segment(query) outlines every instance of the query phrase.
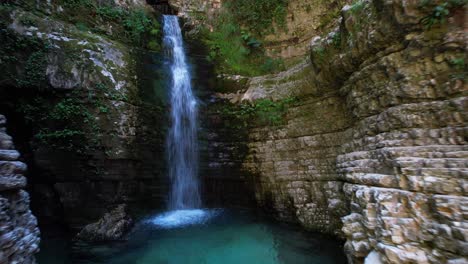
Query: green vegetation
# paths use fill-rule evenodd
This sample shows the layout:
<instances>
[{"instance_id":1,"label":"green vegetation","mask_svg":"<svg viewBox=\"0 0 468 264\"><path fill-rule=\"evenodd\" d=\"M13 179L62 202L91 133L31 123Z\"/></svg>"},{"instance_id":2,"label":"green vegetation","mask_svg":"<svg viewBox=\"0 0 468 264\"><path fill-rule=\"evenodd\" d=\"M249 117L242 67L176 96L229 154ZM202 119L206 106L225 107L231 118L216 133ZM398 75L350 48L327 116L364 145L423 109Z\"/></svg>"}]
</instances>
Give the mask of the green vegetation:
<instances>
[{"instance_id":1,"label":"green vegetation","mask_svg":"<svg viewBox=\"0 0 468 264\"><path fill-rule=\"evenodd\" d=\"M91 8L92 7L94 6L94 2L91 0L63 0L63 3L64 7L69 8L87 7Z\"/></svg>"},{"instance_id":2,"label":"green vegetation","mask_svg":"<svg viewBox=\"0 0 468 264\"><path fill-rule=\"evenodd\" d=\"M337 49L339 49L341 46L341 42L342 40L341 36L341 32L335 32L335 33L332 38L333 44L333 46Z\"/></svg>"},{"instance_id":3,"label":"green vegetation","mask_svg":"<svg viewBox=\"0 0 468 264\"><path fill-rule=\"evenodd\" d=\"M249 30L258 34L272 33L274 29L274 23L283 29L286 29L286 17L288 4L288 0L258 0L254 1L250 0L231 0L226 2L225 6L233 16L234 20L242 23Z\"/></svg>"},{"instance_id":4,"label":"green vegetation","mask_svg":"<svg viewBox=\"0 0 468 264\"><path fill-rule=\"evenodd\" d=\"M56 92L40 93L35 96L34 100L28 99L21 100L18 111L24 115L25 119L34 129L34 137L41 143L52 147L56 149L74 152L81 154L86 154L100 147L100 136L102 132L96 120L97 115L107 115L110 111L109 106L104 103L107 100L127 100L126 96L102 84L96 84L96 88L84 95L82 90L75 90L66 94L60 94Z\"/></svg>"},{"instance_id":5,"label":"green vegetation","mask_svg":"<svg viewBox=\"0 0 468 264\"><path fill-rule=\"evenodd\" d=\"M158 50L161 48L153 42L150 46L142 39L160 37L160 24L146 9L138 8L129 9L122 7L90 0L61 0L65 8L64 12L55 15L62 19L75 24L77 28L83 31L90 30L97 33L106 34L113 38L141 46L147 47L153 50ZM106 24L112 24L112 30L107 30Z\"/></svg>"},{"instance_id":6,"label":"green vegetation","mask_svg":"<svg viewBox=\"0 0 468 264\"><path fill-rule=\"evenodd\" d=\"M54 5L59 5L64 8L62 12L53 12L52 16L56 18L74 24L80 31L90 31L101 34L105 34L113 39L152 49L157 51L161 48L153 42L150 46L144 39L161 39L160 28L160 24L151 11L143 8L127 8L115 5L110 1L82 0L58 0ZM36 5L28 2L16 3L0 3L0 11L10 11L18 5L35 14L40 14L41 11L36 9ZM22 25L27 26L35 26L37 22L32 15L24 14L19 20Z\"/></svg>"},{"instance_id":7,"label":"green vegetation","mask_svg":"<svg viewBox=\"0 0 468 264\"><path fill-rule=\"evenodd\" d=\"M446 1L445 3L435 6L431 14L425 17L421 20L421 23L428 29L430 29L433 25L437 24L441 24L445 23L446 18L449 14L450 12L448 8L448 4Z\"/></svg>"},{"instance_id":8,"label":"green vegetation","mask_svg":"<svg viewBox=\"0 0 468 264\"><path fill-rule=\"evenodd\" d=\"M55 102L51 101L50 95L43 95L39 94L33 101L29 100L20 101L18 111L24 115L27 122L34 128L35 138L41 143L52 147L56 149L83 153L96 145L89 143L86 137L89 133L94 136L98 129L93 116L86 106L82 104L77 92L72 92L66 98L58 99ZM90 127L95 131L86 131L83 124L94 124ZM91 143L96 143L94 140Z\"/></svg>"},{"instance_id":9,"label":"green vegetation","mask_svg":"<svg viewBox=\"0 0 468 264\"><path fill-rule=\"evenodd\" d=\"M278 101L274 101L267 99L262 99L258 100L253 103L231 104L223 103L217 112L222 115L227 127L235 129L245 129L251 126L259 125L262 126L276 126L283 125L285 120L284 117L289 107L297 102L297 98L291 97Z\"/></svg>"},{"instance_id":10,"label":"green vegetation","mask_svg":"<svg viewBox=\"0 0 468 264\"><path fill-rule=\"evenodd\" d=\"M209 49L208 59L216 64L219 72L252 76L266 74L284 69L284 65L282 59L274 59L266 56L261 37L266 33L272 32L273 28L273 22L278 19L279 14L286 15L285 11L287 6L287 1L260 1L259 5L247 12L240 11L246 10L253 5L257 5L257 1L252 5L252 1L231 1L226 3L216 20L211 24L215 25L212 31L204 29L202 38ZM258 9L262 6L273 12L265 12L265 9Z\"/></svg>"},{"instance_id":11,"label":"green vegetation","mask_svg":"<svg viewBox=\"0 0 468 264\"><path fill-rule=\"evenodd\" d=\"M362 30L362 24L367 21L365 21L366 14L362 11L366 8L366 3L362 0L358 0L358 1L353 3L350 8L350 12L353 16L353 22L354 20L353 29L356 33ZM351 35L355 34L353 33L355 32L350 32Z\"/></svg>"},{"instance_id":12,"label":"green vegetation","mask_svg":"<svg viewBox=\"0 0 468 264\"><path fill-rule=\"evenodd\" d=\"M463 57L458 57L460 58L455 58L450 61L450 63L454 69L455 70L451 73L450 77L455 80L457 79L460 80L465 80L467 75L468 70L468 66L465 62L465 58Z\"/></svg>"},{"instance_id":13,"label":"green vegetation","mask_svg":"<svg viewBox=\"0 0 468 264\"><path fill-rule=\"evenodd\" d=\"M455 68L459 70L461 70L465 68L465 60L462 56L461 58L457 58L453 59L450 61L452 65L454 65Z\"/></svg>"},{"instance_id":14,"label":"green vegetation","mask_svg":"<svg viewBox=\"0 0 468 264\"><path fill-rule=\"evenodd\" d=\"M31 26L35 26L36 24L36 22L33 17L32 17L28 15L25 15L21 16L19 20L21 24L28 27Z\"/></svg>"},{"instance_id":15,"label":"green vegetation","mask_svg":"<svg viewBox=\"0 0 468 264\"><path fill-rule=\"evenodd\" d=\"M315 47L312 51L315 55L316 54L315 58L319 59L321 62L325 57L325 48L321 46L317 46L319 47Z\"/></svg>"},{"instance_id":16,"label":"green vegetation","mask_svg":"<svg viewBox=\"0 0 468 264\"><path fill-rule=\"evenodd\" d=\"M79 22L77 22L76 25L77 29L81 31L88 31L90 30L86 24Z\"/></svg>"},{"instance_id":17,"label":"green vegetation","mask_svg":"<svg viewBox=\"0 0 468 264\"><path fill-rule=\"evenodd\" d=\"M156 20L152 21L143 10L134 10L124 17L123 22L126 31L127 37L136 43L141 44L141 39L144 33L148 32L154 35L159 33L159 25Z\"/></svg>"},{"instance_id":18,"label":"green vegetation","mask_svg":"<svg viewBox=\"0 0 468 264\"><path fill-rule=\"evenodd\" d=\"M358 1L353 3L350 8L350 12L353 14L357 14L361 12L364 8L365 6L365 2L362 0L358 0Z\"/></svg>"},{"instance_id":19,"label":"green vegetation","mask_svg":"<svg viewBox=\"0 0 468 264\"><path fill-rule=\"evenodd\" d=\"M47 62L46 53L42 51L36 51L30 55L25 65L24 74L22 78L17 79L17 82L20 87L40 87L45 83L46 79L46 72Z\"/></svg>"},{"instance_id":20,"label":"green vegetation","mask_svg":"<svg viewBox=\"0 0 468 264\"><path fill-rule=\"evenodd\" d=\"M8 29L4 25L0 25L0 40L2 44L0 48L0 70L2 73L2 77L0 77L0 83L6 82L6 83L23 88L31 87L42 88L45 82L47 61L46 56L49 45L42 40L36 37L30 37L20 36ZM18 66L24 65L23 70ZM20 61L24 62L21 64L17 63Z\"/></svg>"},{"instance_id":21,"label":"green vegetation","mask_svg":"<svg viewBox=\"0 0 468 264\"><path fill-rule=\"evenodd\" d=\"M466 5L468 2L468 0L449 0L434 6L435 5L433 0L422 0L419 5L422 9L423 8L435 6L431 10L430 14L422 18L420 22L424 25L426 29L431 29L434 25L438 24L440 25L445 23L447 18L450 14L452 9Z\"/></svg>"}]
</instances>

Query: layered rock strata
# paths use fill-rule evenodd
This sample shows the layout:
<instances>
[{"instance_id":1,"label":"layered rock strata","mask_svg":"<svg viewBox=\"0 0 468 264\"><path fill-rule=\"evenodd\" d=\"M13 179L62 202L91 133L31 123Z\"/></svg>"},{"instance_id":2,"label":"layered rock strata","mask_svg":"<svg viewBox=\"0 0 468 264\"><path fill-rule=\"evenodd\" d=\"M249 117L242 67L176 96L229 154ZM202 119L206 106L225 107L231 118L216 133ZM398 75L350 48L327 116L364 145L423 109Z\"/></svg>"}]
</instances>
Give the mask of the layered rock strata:
<instances>
[{"instance_id":1,"label":"layered rock strata","mask_svg":"<svg viewBox=\"0 0 468 264\"><path fill-rule=\"evenodd\" d=\"M299 102L287 110L285 125L252 128L248 137L249 153L244 163L244 169L255 175L255 193L259 204L274 211L280 218L299 222L306 228L343 235L347 240L345 248L351 263L363 263L366 257L386 263L463 263L467 261L467 195L466 185L468 149L466 139L467 97L465 56L466 52L465 11L463 6L450 6L439 0L424 6L417 1L391 1L374 0L358 2L343 8L339 27L325 37L318 37L311 43L309 60L287 72L250 79L246 92L232 96L239 98L233 101L266 98L277 100L292 96L297 97ZM448 17L431 25L426 22L433 18L434 10L447 7Z\"/></svg>"},{"instance_id":2,"label":"layered rock strata","mask_svg":"<svg viewBox=\"0 0 468 264\"><path fill-rule=\"evenodd\" d=\"M6 132L6 118L0 114L0 249L0 263L35 263L34 254L38 252L40 240L36 217L31 213L29 205L29 194L24 190L26 187L26 178L23 176L27 168L26 164L18 160L20 156L19 152L15 150L11 137Z\"/></svg>"}]
</instances>

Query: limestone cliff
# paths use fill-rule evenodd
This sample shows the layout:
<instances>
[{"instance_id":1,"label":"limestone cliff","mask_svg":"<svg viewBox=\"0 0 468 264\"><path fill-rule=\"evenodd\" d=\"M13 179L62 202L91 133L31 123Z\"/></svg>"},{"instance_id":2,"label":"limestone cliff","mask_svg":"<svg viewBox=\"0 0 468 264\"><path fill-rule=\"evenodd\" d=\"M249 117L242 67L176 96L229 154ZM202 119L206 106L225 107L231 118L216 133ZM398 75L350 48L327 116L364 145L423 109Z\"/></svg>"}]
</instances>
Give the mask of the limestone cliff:
<instances>
[{"instance_id":1,"label":"limestone cliff","mask_svg":"<svg viewBox=\"0 0 468 264\"><path fill-rule=\"evenodd\" d=\"M333 26L336 18L339 17L339 13L342 6L351 1L341 0L328 1L318 0L289 0L288 3L284 25L273 24L274 29L274 33L269 33L262 37L264 47L268 55L274 58L281 58L289 62L296 62L304 57L308 53L310 39L318 35ZM191 27L202 23L206 24L211 28L215 22L213 18L217 16L225 1L217 0L170 0L169 3L177 12L179 16L186 18Z\"/></svg>"},{"instance_id":2,"label":"limestone cliff","mask_svg":"<svg viewBox=\"0 0 468 264\"><path fill-rule=\"evenodd\" d=\"M144 1L117 1L101 6L94 5L92 1L76 2L13 1L0 7L2 47L0 51L1 61L0 66L4 74L0 83L0 111L10 118L10 132L16 135L18 148L24 153L24 161L30 165L29 174L33 208L42 224L48 224L55 221L62 222L74 228L88 224L102 215L108 207L123 203L145 205L163 206L166 194L165 189L167 180L161 176L164 170L163 165L164 126L160 126L164 119L163 100L158 93L161 72L153 69L161 66L162 60L152 61L159 54L149 52L147 44L154 40L159 43L156 15ZM144 198L145 203L136 203Z\"/></svg>"},{"instance_id":3,"label":"limestone cliff","mask_svg":"<svg viewBox=\"0 0 468 264\"><path fill-rule=\"evenodd\" d=\"M466 188L467 159L466 124L467 114L465 10L463 4L438 1L423 4L417 1L391 1L373 0L357 2L342 9L339 25L326 36L314 38L309 49L310 58L287 71L278 74L251 78L245 87L235 94L221 95L234 102L267 98L278 101L288 97L298 97L298 102L288 108L284 116L286 123L272 126L256 125L251 126L247 142L249 151L242 167L252 174L257 201L261 206L272 209L280 218L298 222L309 229L340 234L347 238L346 251L351 263L362 263L369 255L369 263L375 263L376 259L384 263L463 263L467 261ZM448 15L441 20L435 11L445 7Z\"/></svg>"},{"instance_id":4,"label":"limestone cliff","mask_svg":"<svg viewBox=\"0 0 468 264\"><path fill-rule=\"evenodd\" d=\"M221 75L217 82L208 78L212 65L194 63L202 106L201 176L204 181L206 205L260 206L282 220L298 223L307 229L334 234L346 239L345 249L351 263L466 263L468 239L467 159L466 16L465 1L370 0L350 1L289 0L284 28L262 36L262 49L255 49L256 42L239 27L235 32L241 47L253 46L248 52L262 52L297 63L281 73L254 77ZM4 159L0 184L1 226L6 228L0 242L7 241L10 254L1 257L26 263L33 262L32 255L37 249L38 235L35 218L29 213L24 174L29 179L33 207L40 221L64 219L69 227L80 227L98 219L107 208L124 203L132 209L147 205L153 208L165 205L167 179L164 175L164 99L161 95L162 59L157 52L160 35L156 17L144 1L53 1L17 0L0 4L0 42L0 112L9 118L8 129L22 155L20 163L0 116L0 148L0 158ZM170 11L188 19L185 29L194 40L198 23L211 23L205 17L215 16L223 0L169 0ZM187 46L197 60L206 60L203 48ZM28 173L22 161L30 164ZM147 1L155 6L161 1Z\"/></svg>"},{"instance_id":5,"label":"limestone cliff","mask_svg":"<svg viewBox=\"0 0 468 264\"><path fill-rule=\"evenodd\" d=\"M36 218L31 212L29 208L29 194L24 190L26 187L26 179L24 175L28 166L22 162L18 161L20 154L15 149L11 137L6 132L6 120L4 116L0 115L0 228L0 246L1 250L0 257L0 263L19 263L30 264L35 263L34 254L39 250L39 231Z\"/></svg>"}]
</instances>

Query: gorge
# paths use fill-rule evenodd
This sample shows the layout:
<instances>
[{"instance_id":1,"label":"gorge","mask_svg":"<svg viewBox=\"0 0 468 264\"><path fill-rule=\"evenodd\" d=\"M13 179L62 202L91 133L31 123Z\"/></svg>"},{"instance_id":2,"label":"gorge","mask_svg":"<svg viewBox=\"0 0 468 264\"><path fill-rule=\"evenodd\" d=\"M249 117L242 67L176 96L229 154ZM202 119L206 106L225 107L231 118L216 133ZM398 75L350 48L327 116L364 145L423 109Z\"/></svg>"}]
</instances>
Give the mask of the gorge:
<instances>
[{"instance_id":1,"label":"gorge","mask_svg":"<svg viewBox=\"0 0 468 264\"><path fill-rule=\"evenodd\" d=\"M191 256L193 263L247 262L269 263L467 263L468 248L467 148L466 30L466 0L413 0L270 0L180 0L158 1L126 0L8 0L0 3L0 185L0 263L34 263L35 254L39 263L188 263L184 257ZM191 217L201 224L174 228L159 228L167 221L167 210L195 209ZM52 262L60 252L71 252L66 262ZM200 254L202 248L215 248L207 255ZM89 235L74 237L82 230L90 230ZM104 229L105 235L98 235L96 229ZM101 241L82 242L90 237Z\"/></svg>"}]
</instances>

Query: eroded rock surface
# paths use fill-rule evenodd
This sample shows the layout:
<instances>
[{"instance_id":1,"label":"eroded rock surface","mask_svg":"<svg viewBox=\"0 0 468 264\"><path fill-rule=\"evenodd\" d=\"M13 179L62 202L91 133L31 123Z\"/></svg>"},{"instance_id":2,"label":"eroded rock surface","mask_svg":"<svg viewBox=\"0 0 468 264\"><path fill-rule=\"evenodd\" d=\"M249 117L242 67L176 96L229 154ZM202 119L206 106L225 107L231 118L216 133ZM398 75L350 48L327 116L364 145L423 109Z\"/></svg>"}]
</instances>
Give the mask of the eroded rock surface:
<instances>
[{"instance_id":1,"label":"eroded rock surface","mask_svg":"<svg viewBox=\"0 0 468 264\"><path fill-rule=\"evenodd\" d=\"M132 227L133 223L132 219L129 215L127 211L127 206L123 204L105 213L103 217L96 222L86 226L77 234L76 238L80 240L96 242L97 241L112 241L121 239L128 231Z\"/></svg>"},{"instance_id":2,"label":"eroded rock surface","mask_svg":"<svg viewBox=\"0 0 468 264\"><path fill-rule=\"evenodd\" d=\"M289 108L286 115L286 124L251 129L248 136L249 153L243 167L254 176L257 202L264 207L271 209L282 219L299 222L308 229L339 234L346 238L346 251L352 264L379 259L384 263L463 263L467 261L467 185L468 149L466 139L467 90L464 59L466 52L466 39L463 6L451 7L446 23L435 24L430 28L422 23L443 0L422 7L418 1L389 1L373 0L359 2L343 8L340 26L326 36L314 38L310 47L310 59L302 64L283 73L252 78L245 93L223 96L234 101L268 98L276 101L291 96L297 97L300 101Z\"/></svg>"},{"instance_id":3,"label":"eroded rock surface","mask_svg":"<svg viewBox=\"0 0 468 264\"><path fill-rule=\"evenodd\" d=\"M29 205L29 195L24 189L26 186L26 179L23 175L27 168L25 164L18 160L20 155L15 149L11 137L6 132L6 118L0 114L0 250L0 263L25 263L23 264L35 263L34 254L39 251L39 244L40 240L36 217L31 213Z\"/></svg>"},{"instance_id":4,"label":"eroded rock surface","mask_svg":"<svg viewBox=\"0 0 468 264\"><path fill-rule=\"evenodd\" d=\"M34 209L42 224L53 224L61 221L73 228L80 228L103 214L109 205L125 203L136 206L143 197L153 200L156 205L163 205L166 194L167 181L163 174L164 160L164 128L161 124L164 118L162 113L163 103L155 94L152 84L144 85L144 81L151 82L159 77L152 67L148 75L146 63L152 63L147 51L130 42L123 26L114 21L96 17L92 9L86 9L86 14L73 13L76 8L72 3L31 1L17 1L20 3L2 6L0 10L0 31L3 42L1 69L9 72L0 85L0 107L10 119L11 128L21 135L31 134L17 141L17 145L28 152L24 155L31 168L36 170L34 180L30 182ZM105 3L107 9L120 7L141 10L152 9L143 1L130 0ZM93 16L94 29L86 28L81 22L71 23L65 19L69 14L80 20L79 15ZM148 10L148 19L153 18Z\"/></svg>"}]
</instances>

